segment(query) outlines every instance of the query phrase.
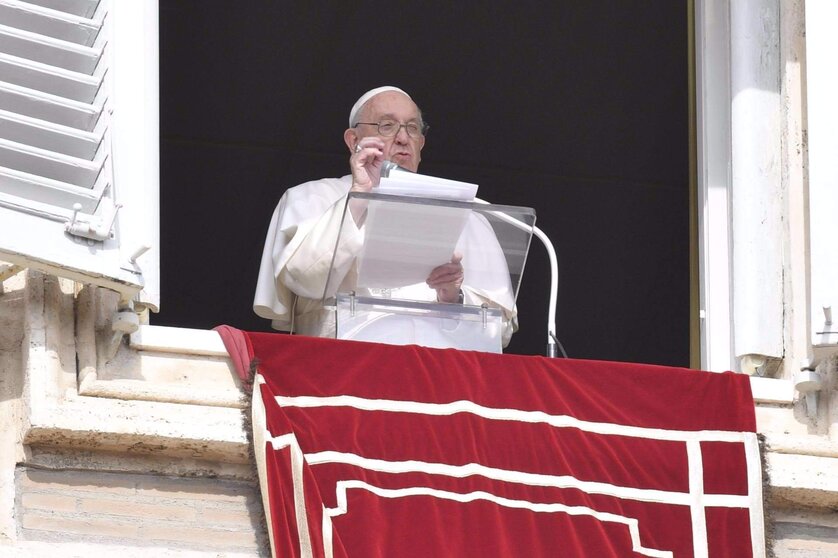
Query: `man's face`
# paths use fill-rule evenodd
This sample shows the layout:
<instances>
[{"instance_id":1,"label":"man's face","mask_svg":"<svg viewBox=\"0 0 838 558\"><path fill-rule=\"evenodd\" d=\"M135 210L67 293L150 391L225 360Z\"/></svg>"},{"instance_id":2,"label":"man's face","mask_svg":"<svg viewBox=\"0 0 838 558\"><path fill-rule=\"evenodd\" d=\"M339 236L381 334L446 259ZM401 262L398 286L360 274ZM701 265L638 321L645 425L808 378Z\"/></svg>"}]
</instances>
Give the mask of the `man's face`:
<instances>
[{"instance_id":1,"label":"man's face","mask_svg":"<svg viewBox=\"0 0 838 558\"><path fill-rule=\"evenodd\" d=\"M367 102L361 111L359 122L367 122L376 123L389 120L402 124L415 123L421 128L422 122L419 110L415 103L408 97L396 91L388 91L375 96ZM395 136L385 137L380 135L376 126L360 124L354 129L359 141L363 138L373 136L380 138L384 143L384 157L411 171L416 172L421 160L421 151L425 142L424 135L416 137L409 135L405 127L401 127Z\"/></svg>"}]
</instances>

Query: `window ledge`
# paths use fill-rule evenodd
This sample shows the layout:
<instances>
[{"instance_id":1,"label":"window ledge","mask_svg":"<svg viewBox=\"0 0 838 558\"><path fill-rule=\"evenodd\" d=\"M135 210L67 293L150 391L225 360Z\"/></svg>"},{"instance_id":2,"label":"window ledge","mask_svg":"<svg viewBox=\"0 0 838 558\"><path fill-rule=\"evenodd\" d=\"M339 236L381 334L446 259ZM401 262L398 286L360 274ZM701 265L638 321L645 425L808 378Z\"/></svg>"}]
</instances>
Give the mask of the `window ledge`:
<instances>
[{"instance_id":1,"label":"window ledge","mask_svg":"<svg viewBox=\"0 0 838 558\"><path fill-rule=\"evenodd\" d=\"M144 401L241 409L247 408L247 396L219 335L214 331L159 326L143 325L130 336L129 343L120 345L115 356L109 359L107 353L111 331L107 322L116 312L116 299L105 290L88 288L79 293L77 324L77 349L79 368L78 394L84 396L137 401Z\"/></svg>"},{"instance_id":2,"label":"window ledge","mask_svg":"<svg viewBox=\"0 0 838 558\"><path fill-rule=\"evenodd\" d=\"M130 347L140 351L152 351L168 353L176 353L185 355L227 357L227 352L218 333L212 330L203 330L173 327L148 325L141 325L137 331L130 335Z\"/></svg>"},{"instance_id":3,"label":"window ledge","mask_svg":"<svg viewBox=\"0 0 838 558\"><path fill-rule=\"evenodd\" d=\"M794 388L793 383L789 380L759 377L751 376L750 381L753 398L755 403L782 405L792 405L794 401Z\"/></svg>"}]
</instances>

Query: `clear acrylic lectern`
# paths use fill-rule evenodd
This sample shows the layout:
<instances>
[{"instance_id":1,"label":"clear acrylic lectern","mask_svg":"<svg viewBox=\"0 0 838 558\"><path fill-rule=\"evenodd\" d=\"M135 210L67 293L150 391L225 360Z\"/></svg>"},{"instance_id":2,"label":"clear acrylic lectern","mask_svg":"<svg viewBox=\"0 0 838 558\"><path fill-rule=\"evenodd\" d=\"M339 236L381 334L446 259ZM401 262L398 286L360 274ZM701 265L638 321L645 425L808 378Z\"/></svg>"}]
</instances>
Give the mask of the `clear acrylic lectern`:
<instances>
[{"instance_id":1,"label":"clear acrylic lectern","mask_svg":"<svg viewBox=\"0 0 838 558\"><path fill-rule=\"evenodd\" d=\"M415 344L429 347L501 352L505 335L511 335L511 324L515 318L515 304L535 221L535 211L529 208L376 193L349 193L324 294L324 306L335 312L337 338L396 344ZM437 292L425 283L433 269L459 256L465 272L458 302L437 302Z\"/></svg>"}]
</instances>

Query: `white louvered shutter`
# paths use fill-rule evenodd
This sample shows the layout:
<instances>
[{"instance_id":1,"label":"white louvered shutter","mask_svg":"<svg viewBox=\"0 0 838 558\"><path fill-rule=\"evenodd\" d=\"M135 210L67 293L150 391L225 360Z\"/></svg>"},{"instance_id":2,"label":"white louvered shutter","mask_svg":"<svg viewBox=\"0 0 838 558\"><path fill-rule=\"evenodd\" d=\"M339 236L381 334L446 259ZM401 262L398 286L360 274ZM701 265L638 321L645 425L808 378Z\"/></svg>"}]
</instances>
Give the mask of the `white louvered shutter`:
<instances>
[{"instance_id":1,"label":"white louvered shutter","mask_svg":"<svg viewBox=\"0 0 838 558\"><path fill-rule=\"evenodd\" d=\"M157 2L153 0L0 0L0 260L21 266L30 267L120 291L125 299L134 298L154 307L158 306L158 187L159 183ZM145 245L152 249L138 258L131 258Z\"/></svg>"}]
</instances>

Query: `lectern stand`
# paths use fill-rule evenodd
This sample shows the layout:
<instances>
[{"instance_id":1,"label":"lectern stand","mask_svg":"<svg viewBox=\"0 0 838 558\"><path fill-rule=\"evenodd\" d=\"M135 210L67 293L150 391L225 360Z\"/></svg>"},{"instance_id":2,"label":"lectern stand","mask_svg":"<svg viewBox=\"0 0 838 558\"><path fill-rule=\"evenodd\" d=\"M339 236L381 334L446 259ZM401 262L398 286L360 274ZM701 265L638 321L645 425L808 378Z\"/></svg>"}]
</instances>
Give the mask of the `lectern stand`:
<instances>
[{"instance_id":1,"label":"lectern stand","mask_svg":"<svg viewBox=\"0 0 838 558\"><path fill-rule=\"evenodd\" d=\"M535 211L528 208L375 193L351 193L348 197L339 236L336 243L331 270L324 294L324 306L335 312L336 338L501 353L504 330L515 317L515 304L535 221ZM437 302L436 292L424 282L433 269L450 261L455 253L462 256L464 279L459 301L454 303ZM351 265L335 265L339 261L351 261ZM346 239L346 231L352 231L353 240Z\"/></svg>"}]
</instances>

